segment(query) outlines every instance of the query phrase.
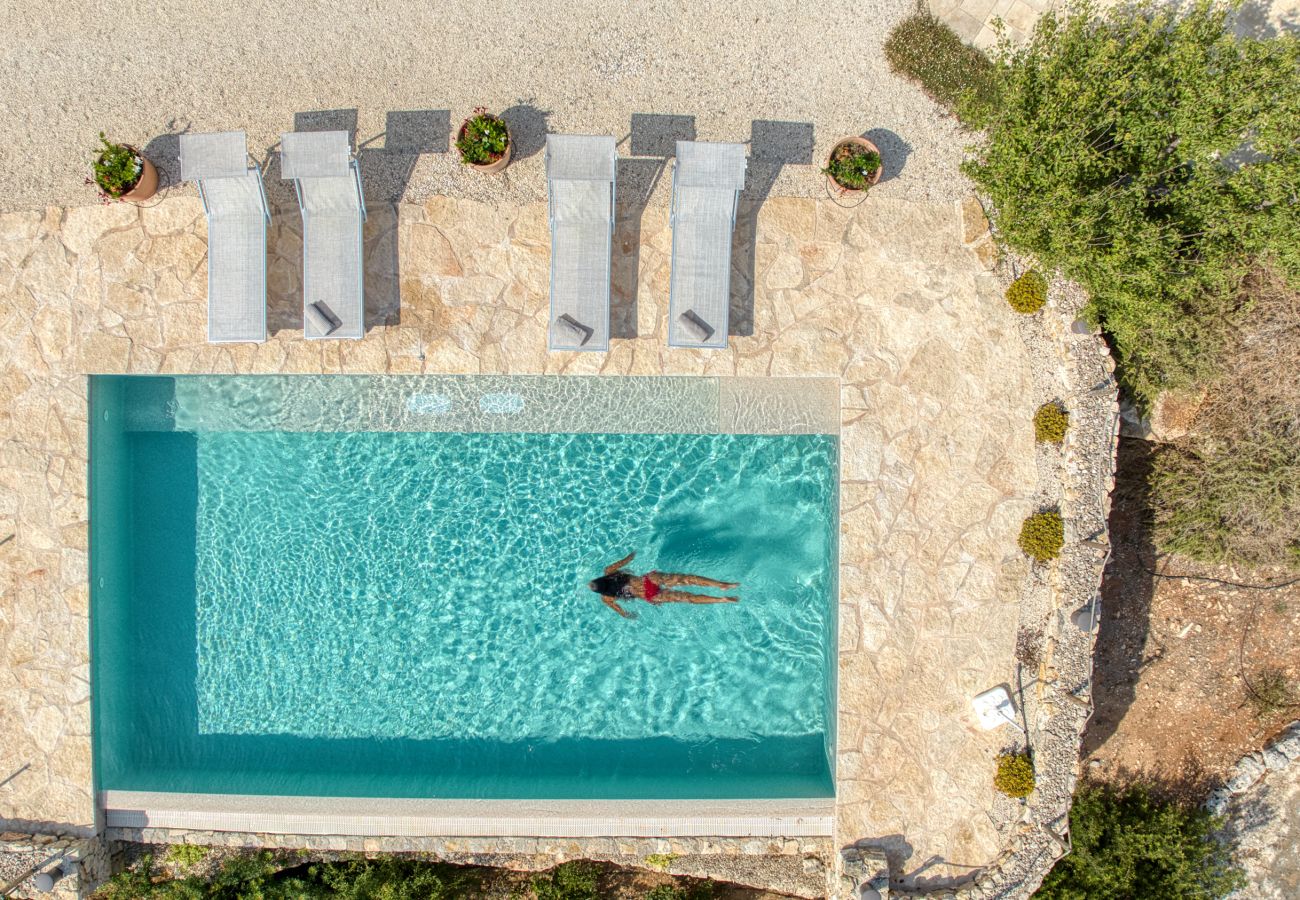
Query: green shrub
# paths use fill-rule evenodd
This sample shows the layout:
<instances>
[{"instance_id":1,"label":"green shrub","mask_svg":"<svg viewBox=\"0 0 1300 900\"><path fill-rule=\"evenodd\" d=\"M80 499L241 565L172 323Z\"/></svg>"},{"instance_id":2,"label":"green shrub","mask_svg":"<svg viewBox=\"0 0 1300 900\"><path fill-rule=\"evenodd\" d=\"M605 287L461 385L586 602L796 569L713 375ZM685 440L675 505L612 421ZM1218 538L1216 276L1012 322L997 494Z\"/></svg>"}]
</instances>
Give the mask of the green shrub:
<instances>
[{"instance_id":1,"label":"green shrub","mask_svg":"<svg viewBox=\"0 0 1300 900\"><path fill-rule=\"evenodd\" d=\"M1027 555L1041 562L1049 561L1058 557L1064 544L1064 524L1059 512L1047 511L1032 515L1023 522L1018 541L1020 547Z\"/></svg>"},{"instance_id":2,"label":"green shrub","mask_svg":"<svg viewBox=\"0 0 1300 900\"><path fill-rule=\"evenodd\" d=\"M457 138L456 145L464 164L485 165L493 163L503 155L509 142L508 128L504 120L487 112L485 108L475 108L473 116L465 121Z\"/></svg>"},{"instance_id":3,"label":"green shrub","mask_svg":"<svg viewBox=\"0 0 1300 900\"><path fill-rule=\"evenodd\" d=\"M589 862L579 860L564 863L545 873L533 877L531 883L538 900L598 900L599 868Z\"/></svg>"},{"instance_id":4,"label":"green shrub","mask_svg":"<svg viewBox=\"0 0 1300 900\"><path fill-rule=\"evenodd\" d=\"M684 886L677 884L671 884L659 885L653 888L644 895L644 900L712 900L714 893L712 883L705 881L697 881Z\"/></svg>"},{"instance_id":5,"label":"green shrub","mask_svg":"<svg viewBox=\"0 0 1300 900\"><path fill-rule=\"evenodd\" d=\"M101 131L99 137L102 146L96 151L96 157L93 164L94 182L105 195L112 198L119 198L136 186L143 172L143 164L137 152L127 145L109 142Z\"/></svg>"},{"instance_id":6,"label":"green shrub","mask_svg":"<svg viewBox=\"0 0 1300 900\"><path fill-rule=\"evenodd\" d=\"M836 147L832 154L827 167L823 169L823 173L833 179L840 187L850 190L866 191L870 188L882 165L879 153L855 143L846 142Z\"/></svg>"},{"instance_id":7,"label":"green shrub","mask_svg":"<svg viewBox=\"0 0 1300 900\"><path fill-rule=\"evenodd\" d=\"M1006 295L1008 301L1012 308L1021 314L1031 314L1038 311L1045 304L1047 297L1047 281L1036 271L1032 270L1023 274L1014 280L1008 288Z\"/></svg>"},{"instance_id":8,"label":"green shrub","mask_svg":"<svg viewBox=\"0 0 1300 900\"><path fill-rule=\"evenodd\" d=\"M1228 849L1213 838L1215 819L1199 808L1155 800L1142 786L1121 790L1098 786L1083 785L1076 791L1070 815L1071 852L1058 861L1034 896L1038 900L1089 900L1093 898L1161 898L1165 900L1217 899L1244 885L1244 878L1231 862Z\"/></svg>"},{"instance_id":9,"label":"green shrub","mask_svg":"<svg viewBox=\"0 0 1300 900\"><path fill-rule=\"evenodd\" d=\"M194 866L203 860L210 853L210 848L201 845L191 844L173 844L168 849L166 855L168 861L187 867Z\"/></svg>"},{"instance_id":10,"label":"green shrub","mask_svg":"<svg viewBox=\"0 0 1300 900\"><path fill-rule=\"evenodd\" d=\"M1214 374L1220 349L1238 318L1237 291L1246 273L1262 258L1271 258L1292 282L1300 275L1300 204L1294 203L1294 186L1300 182L1300 91L1294 90L1300 45L1292 34L1263 39L1236 36L1227 25L1232 6L1196 0L1190 4L1118 5L1097 16L1088 4L1041 17L1028 44L995 67L999 105L965 169L989 200L1001 240L1082 285L1089 293L1088 319L1102 328L1116 355L1120 380L1127 394L1147 408L1166 387L1187 387Z\"/></svg>"},{"instance_id":11,"label":"green shrub","mask_svg":"<svg viewBox=\"0 0 1300 900\"><path fill-rule=\"evenodd\" d=\"M997 770L994 780L995 788L1011 798L1026 798L1033 792L1035 785L1034 769L1028 753L1003 753L997 759Z\"/></svg>"},{"instance_id":12,"label":"green shrub","mask_svg":"<svg viewBox=\"0 0 1300 900\"><path fill-rule=\"evenodd\" d=\"M971 127L982 127L996 106L997 82L993 63L981 51L964 43L952 29L923 9L906 18L895 27L884 44L885 56L893 71L918 83L927 94Z\"/></svg>"},{"instance_id":13,"label":"green shrub","mask_svg":"<svg viewBox=\"0 0 1300 900\"><path fill-rule=\"evenodd\" d=\"M662 854L648 854L645 858L645 863L650 867L662 870L666 869L678 858L678 854L668 853Z\"/></svg>"},{"instance_id":14,"label":"green shrub","mask_svg":"<svg viewBox=\"0 0 1300 900\"><path fill-rule=\"evenodd\" d=\"M94 895L100 900L456 900L477 895L478 880L468 871L452 865L392 857L350 860L302 865L295 860L264 851L252 854L240 854L227 858L216 872L207 878L191 875L173 880L155 871L151 857L146 856L131 867L115 876Z\"/></svg>"},{"instance_id":15,"label":"green shrub","mask_svg":"<svg viewBox=\"0 0 1300 900\"><path fill-rule=\"evenodd\" d=\"M1061 404L1056 402L1048 402L1039 407L1034 416L1033 421L1036 441L1044 443L1061 443L1064 439L1068 429L1070 419L1069 414Z\"/></svg>"}]
</instances>

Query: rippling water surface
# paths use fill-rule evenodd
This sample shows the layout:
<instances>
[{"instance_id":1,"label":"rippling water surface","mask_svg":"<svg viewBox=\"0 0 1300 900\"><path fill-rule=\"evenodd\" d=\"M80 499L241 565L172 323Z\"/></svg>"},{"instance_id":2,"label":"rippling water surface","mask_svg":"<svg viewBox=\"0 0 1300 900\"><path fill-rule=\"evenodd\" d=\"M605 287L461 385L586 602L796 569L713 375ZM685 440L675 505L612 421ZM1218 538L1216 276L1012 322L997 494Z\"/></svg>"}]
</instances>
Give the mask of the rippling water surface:
<instances>
[{"instance_id":1,"label":"rippling water surface","mask_svg":"<svg viewBox=\"0 0 1300 900\"><path fill-rule=\"evenodd\" d=\"M829 644L833 630L836 440L824 435L126 431L113 454L127 477L124 577L130 592L97 591L98 746L104 787L256 793L422 796L805 796L829 794ZM635 549L632 571L688 572L741 583L739 603L710 605L628 603L634 621L614 615L585 585L607 565Z\"/></svg>"}]
</instances>

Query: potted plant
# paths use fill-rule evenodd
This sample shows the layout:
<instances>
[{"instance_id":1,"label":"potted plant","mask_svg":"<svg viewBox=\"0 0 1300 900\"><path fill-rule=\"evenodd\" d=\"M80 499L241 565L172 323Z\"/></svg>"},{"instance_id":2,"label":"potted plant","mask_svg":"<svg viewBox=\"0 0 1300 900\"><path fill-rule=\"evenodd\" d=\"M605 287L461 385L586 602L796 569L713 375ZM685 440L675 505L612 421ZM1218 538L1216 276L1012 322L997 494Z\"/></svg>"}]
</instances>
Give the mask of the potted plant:
<instances>
[{"instance_id":1,"label":"potted plant","mask_svg":"<svg viewBox=\"0 0 1300 900\"><path fill-rule=\"evenodd\" d=\"M506 122L498 116L488 113L484 107L474 109L474 114L461 125L457 135L456 146L464 163L482 172L493 173L503 170L508 164L511 156L512 144Z\"/></svg>"},{"instance_id":2,"label":"potted plant","mask_svg":"<svg viewBox=\"0 0 1300 900\"><path fill-rule=\"evenodd\" d=\"M827 176L828 184L842 194L854 194L866 191L880 180L883 169L883 163L878 149L875 144L866 138L849 136L837 142L831 152L823 172Z\"/></svg>"},{"instance_id":3,"label":"potted plant","mask_svg":"<svg viewBox=\"0 0 1300 900\"><path fill-rule=\"evenodd\" d=\"M95 183L105 200L117 200L138 201L148 199L156 193L159 179L157 169L131 145L109 142L102 131L99 135L101 145L93 164L93 179L87 179L87 183Z\"/></svg>"}]
</instances>

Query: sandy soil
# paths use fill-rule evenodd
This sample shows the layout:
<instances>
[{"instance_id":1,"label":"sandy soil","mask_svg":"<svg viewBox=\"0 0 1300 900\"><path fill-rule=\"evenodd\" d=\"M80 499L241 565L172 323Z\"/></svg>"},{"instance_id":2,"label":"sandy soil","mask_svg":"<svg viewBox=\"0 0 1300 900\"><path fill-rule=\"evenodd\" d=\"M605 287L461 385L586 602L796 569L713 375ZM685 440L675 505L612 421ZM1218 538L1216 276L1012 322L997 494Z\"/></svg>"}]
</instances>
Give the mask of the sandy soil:
<instances>
[{"instance_id":1,"label":"sandy soil","mask_svg":"<svg viewBox=\"0 0 1300 900\"><path fill-rule=\"evenodd\" d=\"M1300 713L1300 705L1260 716L1247 690L1269 666L1284 670L1293 686L1300 686L1300 583L1278 590L1252 590L1196 579L1153 577L1147 571L1198 575L1246 584L1274 584L1296 576L1280 570L1242 571L1220 566L1199 566L1177 557L1156 560L1145 518L1144 482L1150 445L1130 439L1121 440L1117 488L1110 524L1114 553L1103 587L1102 621L1095 659L1095 711L1082 748L1090 776L1121 781L1138 775L1196 803L1245 753L1259 749Z\"/></svg>"}]
</instances>

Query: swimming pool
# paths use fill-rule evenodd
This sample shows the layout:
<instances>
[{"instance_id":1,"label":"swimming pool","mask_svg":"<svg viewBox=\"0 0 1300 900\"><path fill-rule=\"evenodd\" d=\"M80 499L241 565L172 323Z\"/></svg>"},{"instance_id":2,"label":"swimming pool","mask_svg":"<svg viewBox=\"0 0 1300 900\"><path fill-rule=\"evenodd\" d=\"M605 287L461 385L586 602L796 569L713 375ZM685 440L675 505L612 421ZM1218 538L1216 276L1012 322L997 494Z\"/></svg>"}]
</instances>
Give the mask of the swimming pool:
<instances>
[{"instance_id":1,"label":"swimming pool","mask_svg":"<svg viewBox=\"0 0 1300 900\"><path fill-rule=\"evenodd\" d=\"M661 798L828 797L832 788L837 438L797 388L778 397L749 383L717 379L98 376L91 383L91 541L96 769L100 789L215 793L468 798ZM684 571L742 583L739 604L630 604L635 620L615 616L585 585L605 567L634 550L633 571Z\"/></svg>"}]
</instances>

